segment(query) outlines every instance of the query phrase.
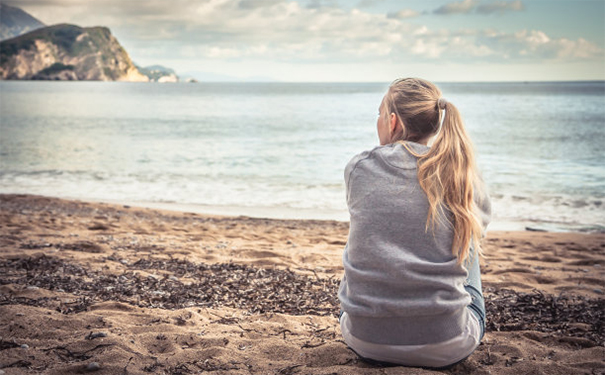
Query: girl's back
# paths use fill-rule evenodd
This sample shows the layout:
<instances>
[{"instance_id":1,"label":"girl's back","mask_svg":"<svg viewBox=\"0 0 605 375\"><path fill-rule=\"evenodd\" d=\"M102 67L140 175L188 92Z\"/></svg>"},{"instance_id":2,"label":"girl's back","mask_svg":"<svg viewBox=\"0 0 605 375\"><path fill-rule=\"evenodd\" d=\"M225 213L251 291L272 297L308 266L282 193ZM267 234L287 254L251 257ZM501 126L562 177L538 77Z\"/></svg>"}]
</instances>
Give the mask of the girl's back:
<instances>
[{"instance_id":1,"label":"girl's back","mask_svg":"<svg viewBox=\"0 0 605 375\"><path fill-rule=\"evenodd\" d=\"M477 320L466 307L472 306L472 294L466 287L472 262L469 262L469 249L454 251L461 238L468 238L467 245L470 249L472 237L479 237L481 233L460 234L459 213L452 212L446 204L448 194L455 196L454 192L437 192L438 197L427 197L427 186L419 181L419 168L438 150L429 148L425 143L439 128L439 124L427 123L425 134L420 133L422 123L406 127L406 117L397 113L397 106L389 108L388 93L382 103L377 128L382 145L358 155L351 160L345 170L345 178L350 219L349 239L343 255L344 275L339 292L342 310L346 313L342 335L352 337L358 347L366 344L392 346L405 349L419 346L430 346L469 336L465 333ZM472 203L462 202L473 209L473 215L482 229L488 224L490 211L489 200L482 189L476 188L472 172L461 177L472 181L462 181L460 186L466 192L470 183ZM441 117L438 106L439 92L432 104L438 122ZM432 366L444 365L443 361L429 362L418 365ZM395 363L417 365L395 359ZM478 279L478 263L475 254L476 272ZM440 165L438 161L432 165L438 169ZM431 113L421 115L431 119ZM476 343L471 340L472 352Z\"/></svg>"}]
</instances>

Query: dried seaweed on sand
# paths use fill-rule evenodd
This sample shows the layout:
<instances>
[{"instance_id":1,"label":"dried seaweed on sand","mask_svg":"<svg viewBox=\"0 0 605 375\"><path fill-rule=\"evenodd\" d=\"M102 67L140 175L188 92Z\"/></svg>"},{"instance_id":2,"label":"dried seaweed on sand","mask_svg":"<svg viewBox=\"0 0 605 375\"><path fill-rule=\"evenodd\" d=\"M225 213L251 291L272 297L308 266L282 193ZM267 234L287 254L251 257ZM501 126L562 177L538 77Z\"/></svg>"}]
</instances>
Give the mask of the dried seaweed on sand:
<instances>
[{"instance_id":1,"label":"dried seaweed on sand","mask_svg":"<svg viewBox=\"0 0 605 375\"><path fill-rule=\"evenodd\" d=\"M299 274L287 269L266 269L231 263L210 264L189 262L185 260L145 258L130 264L122 264L126 269L122 274L110 274L93 271L57 258L45 256L0 260L0 284L14 284L74 294L76 298L67 303L51 297L33 299L0 294L0 305L21 304L40 306L54 306L59 311L66 314L76 313L87 310L90 305L99 301L119 301L142 307L173 309L200 306L212 308L225 307L237 308L252 313L281 313L295 315L336 315L338 311L337 290L340 281L334 277L324 278ZM560 296L546 295L539 291L527 293L504 289L498 289L486 294L487 331L522 331L531 330L566 337L582 339L568 341L581 346L605 345L604 319L605 301L581 296ZM136 271L146 271L147 277ZM183 283L182 279L195 281ZM106 261L116 260L109 256Z\"/></svg>"}]
</instances>

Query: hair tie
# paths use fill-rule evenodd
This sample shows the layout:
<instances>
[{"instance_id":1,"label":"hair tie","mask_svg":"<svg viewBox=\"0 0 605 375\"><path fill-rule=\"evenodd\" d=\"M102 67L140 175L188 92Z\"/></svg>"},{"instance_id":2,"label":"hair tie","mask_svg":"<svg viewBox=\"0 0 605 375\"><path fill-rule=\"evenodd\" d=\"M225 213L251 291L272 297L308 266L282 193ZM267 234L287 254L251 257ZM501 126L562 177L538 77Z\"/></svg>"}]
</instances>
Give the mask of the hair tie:
<instances>
[{"instance_id":1,"label":"hair tie","mask_svg":"<svg viewBox=\"0 0 605 375\"><path fill-rule=\"evenodd\" d=\"M441 97L440 99L439 97L437 104L440 110L441 109L445 109L448 102L447 101L445 98Z\"/></svg>"}]
</instances>

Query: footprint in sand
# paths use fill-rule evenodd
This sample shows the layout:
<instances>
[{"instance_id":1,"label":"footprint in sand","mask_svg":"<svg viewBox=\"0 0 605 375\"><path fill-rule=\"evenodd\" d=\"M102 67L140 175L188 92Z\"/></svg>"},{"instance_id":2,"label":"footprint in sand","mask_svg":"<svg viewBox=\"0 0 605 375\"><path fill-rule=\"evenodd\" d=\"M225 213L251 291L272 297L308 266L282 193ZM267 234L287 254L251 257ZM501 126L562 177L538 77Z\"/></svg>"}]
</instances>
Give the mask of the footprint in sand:
<instances>
[{"instance_id":1,"label":"footprint in sand","mask_svg":"<svg viewBox=\"0 0 605 375\"><path fill-rule=\"evenodd\" d=\"M494 352L498 352L506 355L513 356L522 356L524 353L516 346L509 345L505 344L495 344L491 346L491 351Z\"/></svg>"},{"instance_id":2,"label":"footprint in sand","mask_svg":"<svg viewBox=\"0 0 605 375\"><path fill-rule=\"evenodd\" d=\"M590 266L601 265L599 266L605 265L605 260L601 259L598 259L589 258L585 259L571 262L567 262L565 263L569 265L580 266Z\"/></svg>"},{"instance_id":3,"label":"footprint in sand","mask_svg":"<svg viewBox=\"0 0 605 375\"><path fill-rule=\"evenodd\" d=\"M283 360L286 358L294 358L301 352L299 347L283 345L268 345L261 349L264 355L265 353L265 358L271 361L278 361Z\"/></svg>"},{"instance_id":4,"label":"footprint in sand","mask_svg":"<svg viewBox=\"0 0 605 375\"><path fill-rule=\"evenodd\" d=\"M261 250L262 251L256 250L249 250L241 253L242 256L248 258L264 258L279 257L281 256L277 253L271 251Z\"/></svg>"},{"instance_id":5,"label":"footprint in sand","mask_svg":"<svg viewBox=\"0 0 605 375\"><path fill-rule=\"evenodd\" d=\"M88 241L77 242L68 244L64 244L59 246L62 250L68 250L81 252L94 253L101 253L105 251L103 247L95 243Z\"/></svg>"},{"instance_id":6,"label":"footprint in sand","mask_svg":"<svg viewBox=\"0 0 605 375\"><path fill-rule=\"evenodd\" d=\"M343 342L328 342L327 344L312 348L306 350L306 354L307 366L313 368L318 368L327 367L336 364L346 364L357 357ZM313 343L309 344L313 346Z\"/></svg>"},{"instance_id":7,"label":"footprint in sand","mask_svg":"<svg viewBox=\"0 0 605 375\"><path fill-rule=\"evenodd\" d=\"M154 333L142 333L137 335L138 342L146 349L149 354L157 354L174 353L179 348L174 344L174 339L171 335L167 335L163 333L158 334Z\"/></svg>"},{"instance_id":8,"label":"footprint in sand","mask_svg":"<svg viewBox=\"0 0 605 375\"><path fill-rule=\"evenodd\" d=\"M516 282L509 282L505 281L491 282L487 281L484 283L486 287L495 287L496 289L509 288L518 288L526 290L530 289L528 290L534 289L534 287L530 285L522 283Z\"/></svg>"},{"instance_id":9,"label":"footprint in sand","mask_svg":"<svg viewBox=\"0 0 605 375\"><path fill-rule=\"evenodd\" d=\"M294 260L302 264L327 264L331 265L331 263L327 257L322 255L316 254L306 254L304 255L299 255L294 257Z\"/></svg>"},{"instance_id":10,"label":"footprint in sand","mask_svg":"<svg viewBox=\"0 0 605 375\"><path fill-rule=\"evenodd\" d=\"M541 284L553 284L557 282L558 280L545 276L537 276L534 278L536 281L536 283Z\"/></svg>"},{"instance_id":11,"label":"footprint in sand","mask_svg":"<svg viewBox=\"0 0 605 375\"><path fill-rule=\"evenodd\" d=\"M526 260L553 263L557 263L562 262L561 258L553 256L546 255L544 256L537 256L523 257L522 259Z\"/></svg>"},{"instance_id":12,"label":"footprint in sand","mask_svg":"<svg viewBox=\"0 0 605 375\"><path fill-rule=\"evenodd\" d=\"M531 273L535 272L530 269L526 268L508 268L504 269L491 272L494 274L501 274L520 273Z\"/></svg>"},{"instance_id":13,"label":"footprint in sand","mask_svg":"<svg viewBox=\"0 0 605 375\"><path fill-rule=\"evenodd\" d=\"M601 286L603 286L604 282L602 279L587 277L574 277L565 279L567 281L576 282L578 285L583 284Z\"/></svg>"}]
</instances>

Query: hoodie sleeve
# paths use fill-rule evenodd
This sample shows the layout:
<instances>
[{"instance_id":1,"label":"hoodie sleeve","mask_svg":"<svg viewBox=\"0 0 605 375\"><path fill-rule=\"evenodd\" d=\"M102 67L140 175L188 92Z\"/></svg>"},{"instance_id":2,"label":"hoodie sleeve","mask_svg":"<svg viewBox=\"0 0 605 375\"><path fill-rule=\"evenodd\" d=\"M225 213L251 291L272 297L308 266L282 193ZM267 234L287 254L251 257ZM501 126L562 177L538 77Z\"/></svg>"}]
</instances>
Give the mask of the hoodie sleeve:
<instances>
[{"instance_id":1,"label":"hoodie sleeve","mask_svg":"<svg viewBox=\"0 0 605 375\"><path fill-rule=\"evenodd\" d=\"M344 175L346 190L346 195L347 203L349 203L351 181L352 175L359 162L369 157L372 151L364 151L351 159L345 168Z\"/></svg>"}]
</instances>

